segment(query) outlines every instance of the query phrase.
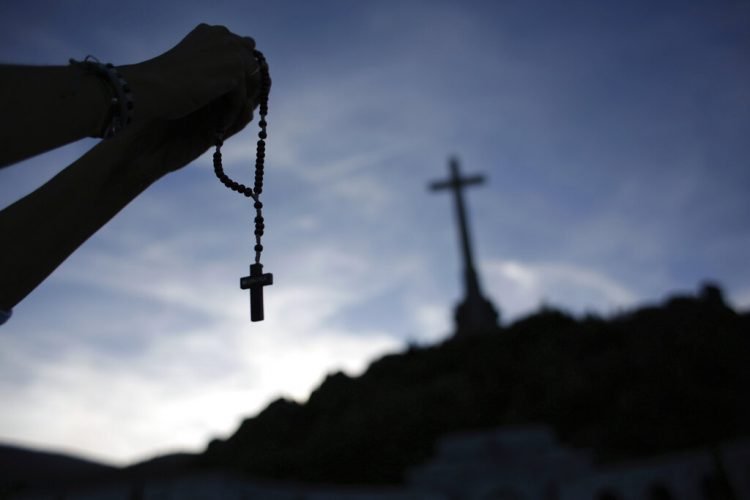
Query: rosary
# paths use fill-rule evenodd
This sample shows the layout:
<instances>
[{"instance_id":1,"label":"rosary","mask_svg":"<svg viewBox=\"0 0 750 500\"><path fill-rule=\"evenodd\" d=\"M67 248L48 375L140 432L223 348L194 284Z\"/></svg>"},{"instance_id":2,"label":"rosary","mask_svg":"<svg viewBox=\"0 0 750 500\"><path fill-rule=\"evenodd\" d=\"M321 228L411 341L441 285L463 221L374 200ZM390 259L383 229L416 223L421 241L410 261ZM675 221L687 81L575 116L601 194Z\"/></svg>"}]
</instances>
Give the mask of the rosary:
<instances>
[{"instance_id":1,"label":"rosary","mask_svg":"<svg viewBox=\"0 0 750 500\"><path fill-rule=\"evenodd\" d=\"M264 231L264 219L262 213L263 203L259 200L263 189L263 182L265 151L265 146L268 106L268 98L270 91L271 81L267 63L261 51L254 50L254 56L258 62L261 74L261 85L259 99L259 131L256 151L255 180L253 188L248 187L233 180L225 174L222 164L221 146L223 145L223 137L222 133L217 133L213 163L216 176L224 186L253 200L255 212L254 225L255 244L254 248L255 256L255 263L250 265L250 275L240 278L240 289L250 289L250 303L251 321L255 322L264 320L263 287L273 284L273 275L269 273L263 273L263 266L260 261L263 248L261 241Z\"/></svg>"}]
</instances>

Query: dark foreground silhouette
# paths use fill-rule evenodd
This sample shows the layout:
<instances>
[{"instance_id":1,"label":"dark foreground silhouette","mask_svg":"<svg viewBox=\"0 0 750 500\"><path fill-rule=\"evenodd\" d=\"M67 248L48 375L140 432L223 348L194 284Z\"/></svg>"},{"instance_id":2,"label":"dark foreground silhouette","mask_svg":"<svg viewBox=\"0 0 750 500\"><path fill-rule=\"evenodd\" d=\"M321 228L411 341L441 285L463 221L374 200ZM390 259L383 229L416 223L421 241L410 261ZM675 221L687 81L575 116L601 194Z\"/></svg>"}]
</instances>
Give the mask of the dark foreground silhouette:
<instances>
[{"instance_id":1,"label":"dark foreground silhouette","mask_svg":"<svg viewBox=\"0 0 750 500\"><path fill-rule=\"evenodd\" d=\"M711 447L722 441L750 434L750 400L744 396L750 380L750 313L739 314L724 303L719 288L707 286L695 297L674 297L660 306L646 307L608 319L595 317L575 318L558 310L546 309L489 334L456 338L431 347L416 347L376 360L362 376L353 378L341 373L331 374L304 404L281 399L272 403L258 415L244 421L230 439L212 441L203 455L166 457L121 471L131 477L147 478L208 469L230 470L248 477L333 483L400 483L406 470L432 456L437 438L449 432L526 423L548 423L566 445L593 449L598 461L607 463L647 457L677 450Z\"/></svg>"}]
</instances>

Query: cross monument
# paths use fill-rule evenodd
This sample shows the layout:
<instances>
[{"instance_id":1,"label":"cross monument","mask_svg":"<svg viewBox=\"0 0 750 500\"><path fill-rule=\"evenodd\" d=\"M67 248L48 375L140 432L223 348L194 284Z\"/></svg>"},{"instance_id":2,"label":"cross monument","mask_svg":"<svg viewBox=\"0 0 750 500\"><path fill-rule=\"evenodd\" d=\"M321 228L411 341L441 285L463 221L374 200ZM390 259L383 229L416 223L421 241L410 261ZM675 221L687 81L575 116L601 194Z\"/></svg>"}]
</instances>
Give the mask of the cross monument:
<instances>
[{"instance_id":1,"label":"cross monument","mask_svg":"<svg viewBox=\"0 0 750 500\"><path fill-rule=\"evenodd\" d=\"M485 181L484 176L478 175L462 177L460 172L458 160L452 157L449 162L450 179L432 182L429 187L431 191L437 191L449 189L454 192L455 212L458 225L460 244L464 267L464 278L465 296L462 302L457 305L455 313L456 336L463 336L495 330L498 326L498 312L491 302L483 296L475 268L463 194L463 189L468 186L481 184Z\"/></svg>"}]
</instances>

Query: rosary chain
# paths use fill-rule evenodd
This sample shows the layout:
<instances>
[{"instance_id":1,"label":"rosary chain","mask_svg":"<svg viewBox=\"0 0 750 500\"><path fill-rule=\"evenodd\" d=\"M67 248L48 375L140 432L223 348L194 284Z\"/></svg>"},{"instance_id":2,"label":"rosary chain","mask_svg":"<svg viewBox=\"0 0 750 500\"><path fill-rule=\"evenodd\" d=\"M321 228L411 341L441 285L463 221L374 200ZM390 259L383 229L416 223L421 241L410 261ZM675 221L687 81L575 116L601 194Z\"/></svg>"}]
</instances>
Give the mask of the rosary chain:
<instances>
[{"instance_id":1,"label":"rosary chain","mask_svg":"<svg viewBox=\"0 0 750 500\"><path fill-rule=\"evenodd\" d=\"M265 140L267 136L267 126L268 100L271 84L270 75L266 59L260 51L255 50L254 55L259 65L261 73L261 85L259 97L259 127L258 140L256 146L256 154L254 188L251 188L235 181L225 174L222 163L221 147L223 146L223 137L221 133L217 133L215 146L216 148L213 157L214 172L221 183L228 188L254 200L253 206L256 213L254 220L255 250L255 263L259 265L263 247L261 241L265 227L262 211L263 205L259 198L263 190L263 184L265 153Z\"/></svg>"}]
</instances>

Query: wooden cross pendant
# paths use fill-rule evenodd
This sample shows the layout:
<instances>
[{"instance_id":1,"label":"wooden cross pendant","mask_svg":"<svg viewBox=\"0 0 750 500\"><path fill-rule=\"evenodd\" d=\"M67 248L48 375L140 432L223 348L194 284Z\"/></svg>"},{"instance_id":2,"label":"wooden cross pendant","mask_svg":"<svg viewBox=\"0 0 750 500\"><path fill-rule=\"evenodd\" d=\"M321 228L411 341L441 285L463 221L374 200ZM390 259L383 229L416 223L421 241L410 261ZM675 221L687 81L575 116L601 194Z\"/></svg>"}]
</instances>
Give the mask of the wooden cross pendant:
<instances>
[{"instance_id":1,"label":"wooden cross pendant","mask_svg":"<svg viewBox=\"0 0 750 500\"><path fill-rule=\"evenodd\" d=\"M270 273L263 274L263 265L259 263L250 265L250 275L240 279L240 285L241 289L250 289L250 309L252 322L263 321L264 317L263 292L263 287L269 285L273 285L273 275Z\"/></svg>"}]
</instances>

